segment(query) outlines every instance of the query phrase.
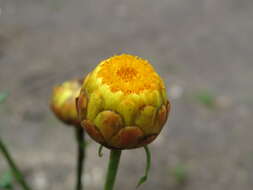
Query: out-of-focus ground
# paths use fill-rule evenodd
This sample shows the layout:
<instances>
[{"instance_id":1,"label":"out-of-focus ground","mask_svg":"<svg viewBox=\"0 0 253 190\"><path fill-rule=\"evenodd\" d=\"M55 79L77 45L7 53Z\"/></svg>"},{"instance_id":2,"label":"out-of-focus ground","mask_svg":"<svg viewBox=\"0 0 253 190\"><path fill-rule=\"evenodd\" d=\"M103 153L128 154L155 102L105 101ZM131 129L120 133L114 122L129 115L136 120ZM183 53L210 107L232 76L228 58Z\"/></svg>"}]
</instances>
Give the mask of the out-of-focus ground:
<instances>
[{"instance_id":1,"label":"out-of-focus ground","mask_svg":"<svg viewBox=\"0 0 253 190\"><path fill-rule=\"evenodd\" d=\"M66 190L73 189L75 170L75 145L73 129L65 127L55 119L48 107L52 86L68 79L84 76L100 61L113 55L125 52L141 56L149 60L166 81L169 95L172 101L172 111L169 119L159 138L150 146L153 156L153 163L148 182L138 189L143 190L225 190L251 190L253 185L253 85L253 0L247 0L112 0L94 0L90 1L78 0L0 0L0 92L10 92L10 97L0 105L0 133L35 190ZM120 169L115 189L134 190L139 177L143 176L145 161L143 149L123 151ZM85 179L86 189L93 190L102 189L108 156L108 150L101 159L97 155L98 145L89 140ZM9 169L4 160L0 156L0 175Z\"/></svg>"}]
</instances>

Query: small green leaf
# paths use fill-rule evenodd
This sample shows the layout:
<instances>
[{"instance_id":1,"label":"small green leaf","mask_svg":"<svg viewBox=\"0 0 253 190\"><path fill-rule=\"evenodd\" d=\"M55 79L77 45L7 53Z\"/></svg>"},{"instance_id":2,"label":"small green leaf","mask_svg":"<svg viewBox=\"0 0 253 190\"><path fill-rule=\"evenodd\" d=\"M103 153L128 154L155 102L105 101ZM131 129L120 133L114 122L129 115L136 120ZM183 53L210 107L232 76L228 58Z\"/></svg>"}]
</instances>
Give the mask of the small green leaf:
<instances>
[{"instance_id":1,"label":"small green leaf","mask_svg":"<svg viewBox=\"0 0 253 190\"><path fill-rule=\"evenodd\" d=\"M213 108L215 104L215 97L211 92L207 91L201 91L196 94L196 99L202 104L209 108Z\"/></svg>"},{"instance_id":2,"label":"small green leaf","mask_svg":"<svg viewBox=\"0 0 253 190\"><path fill-rule=\"evenodd\" d=\"M0 104L4 102L5 101L9 94L8 92L0 92Z\"/></svg>"},{"instance_id":3,"label":"small green leaf","mask_svg":"<svg viewBox=\"0 0 253 190\"><path fill-rule=\"evenodd\" d=\"M13 181L14 180L13 175L11 171L7 171L9 172L5 172L1 177L0 175L0 187L4 189L8 189L8 190L12 189L12 185Z\"/></svg>"},{"instance_id":4,"label":"small green leaf","mask_svg":"<svg viewBox=\"0 0 253 190\"><path fill-rule=\"evenodd\" d=\"M148 146L144 146L144 148L146 155L146 165L145 172L144 176L143 176L140 178L138 183L136 187L137 188L144 183L145 183L148 178L149 170L150 172L151 162L151 154L149 150Z\"/></svg>"},{"instance_id":5,"label":"small green leaf","mask_svg":"<svg viewBox=\"0 0 253 190\"><path fill-rule=\"evenodd\" d=\"M178 184L181 184L185 182L187 178L187 170L185 166L181 164L177 164L175 168L172 169L172 175L175 179Z\"/></svg>"}]
</instances>

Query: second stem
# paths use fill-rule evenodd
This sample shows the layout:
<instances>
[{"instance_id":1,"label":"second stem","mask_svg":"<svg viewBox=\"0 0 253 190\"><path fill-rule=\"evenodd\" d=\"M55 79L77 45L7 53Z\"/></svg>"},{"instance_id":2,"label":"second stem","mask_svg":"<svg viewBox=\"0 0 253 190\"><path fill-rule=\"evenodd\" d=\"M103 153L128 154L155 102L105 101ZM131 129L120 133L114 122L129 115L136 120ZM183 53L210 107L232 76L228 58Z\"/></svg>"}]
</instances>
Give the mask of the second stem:
<instances>
[{"instance_id":1,"label":"second stem","mask_svg":"<svg viewBox=\"0 0 253 190\"><path fill-rule=\"evenodd\" d=\"M76 190L82 190L83 188L82 180L83 168L85 156L85 136L84 129L82 127L78 126L76 126L75 130L76 134L77 148L77 164L76 168L77 174L76 172L77 177L76 186Z\"/></svg>"}]
</instances>

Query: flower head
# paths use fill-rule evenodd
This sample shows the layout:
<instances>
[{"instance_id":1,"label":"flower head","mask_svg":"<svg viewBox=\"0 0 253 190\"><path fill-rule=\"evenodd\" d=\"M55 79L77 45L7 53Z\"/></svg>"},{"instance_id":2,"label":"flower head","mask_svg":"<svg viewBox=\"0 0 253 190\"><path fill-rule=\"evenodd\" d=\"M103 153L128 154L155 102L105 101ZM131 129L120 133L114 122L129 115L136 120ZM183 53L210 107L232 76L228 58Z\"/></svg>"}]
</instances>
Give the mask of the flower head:
<instances>
[{"instance_id":1,"label":"flower head","mask_svg":"<svg viewBox=\"0 0 253 190\"><path fill-rule=\"evenodd\" d=\"M75 126L80 124L80 122L78 118L76 107L76 98L79 96L82 83L80 80L71 80L65 82L58 86L54 87L51 99L51 109L54 113L57 118L67 124L71 125L75 125Z\"/></svg>"},{"instance_id":2,"label":"flower head","mask_svg":"<svg viewBox=\"0 0 253 190\"><path fill-rule=\"evenodd\" d=\"M170 109L170 105L166 95L166 91L165 86L162 80L147 60L131 55L123 54L115 56L103 61L88 75L84 81L78 101L77 106L81 124L92 138L103 145L110 148L124 149L135 148L146 145L154 140L160 132L167 119L168 113Z\"/></svg>"}]
</instances>

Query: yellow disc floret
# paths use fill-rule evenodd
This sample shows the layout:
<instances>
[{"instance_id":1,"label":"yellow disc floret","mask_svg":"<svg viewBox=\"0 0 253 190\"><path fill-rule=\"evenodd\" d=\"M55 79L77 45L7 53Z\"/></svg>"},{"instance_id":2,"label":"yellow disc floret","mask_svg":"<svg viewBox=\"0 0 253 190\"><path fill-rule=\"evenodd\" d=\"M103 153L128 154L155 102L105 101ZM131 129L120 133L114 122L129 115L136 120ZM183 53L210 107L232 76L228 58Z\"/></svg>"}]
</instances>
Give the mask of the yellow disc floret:
<instances>
[{"instance_id":1,"label":"yellow disc floret","mask_svg":"<svg viewBox=\"0 0 253 190\"><path fill-rule=\"evenodd\" d=\"M103 84L107 84L110 88L112 92L122 91L125 94L129 94L134 93L138 94L146 90L158 90L162 88L163 84L160 78L154 70L152 66L148 62L148 61L143 59L135 56L124 54L123 55L115 56L108 59L102 62L99 70L97 76L101 78Z\"/></svg>"}]
</instances>

